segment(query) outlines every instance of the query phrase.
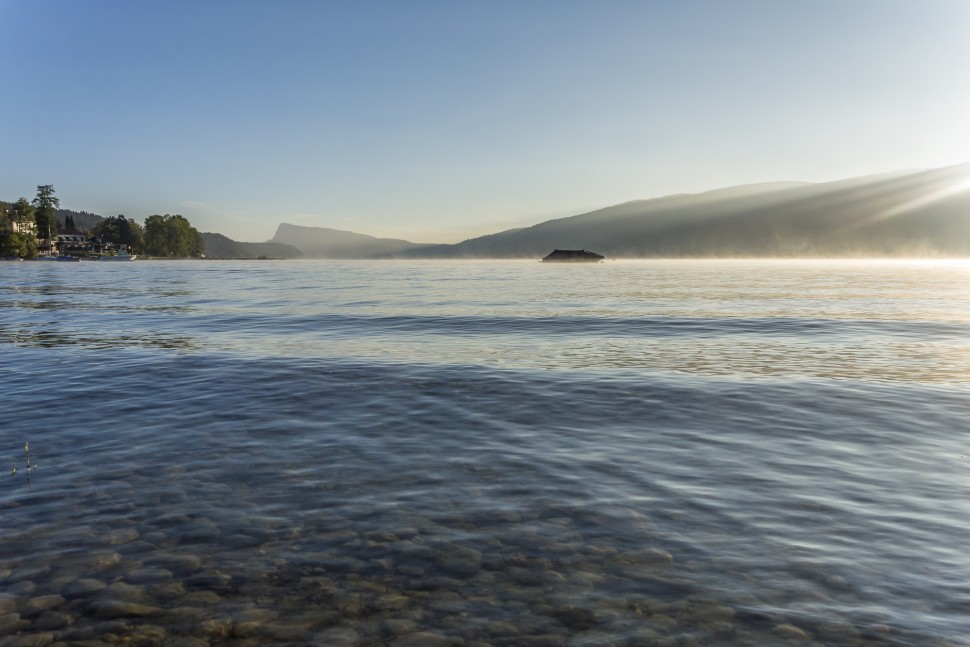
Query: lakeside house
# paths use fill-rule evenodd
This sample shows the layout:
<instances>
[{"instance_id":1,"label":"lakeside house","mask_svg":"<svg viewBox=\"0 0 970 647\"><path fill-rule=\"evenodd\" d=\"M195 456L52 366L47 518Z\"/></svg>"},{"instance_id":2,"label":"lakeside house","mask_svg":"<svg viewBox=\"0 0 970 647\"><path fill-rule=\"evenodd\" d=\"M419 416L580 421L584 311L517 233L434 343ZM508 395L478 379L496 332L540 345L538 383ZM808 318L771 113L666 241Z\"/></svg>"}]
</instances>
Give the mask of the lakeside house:
<instances>
[{"instance_id":1,"label":"lakeside house","mask_svg":"<svg viewBox=\"0 0 970 647\"><path fill-rule=\"evenodd\" d=\"M540 261L542 262L600 262L604 260L604 256L585 250L564 250L556 249Z\"/></svg>"},{"instance_id":2,"label":"lakeside house","mask_svg":"<svg viewBox=\"0 0 970 647\"><path fill-rule=\"evenodd\" d=\"M27 221L22 221L15 218L11 210L6 210L0 209L0 236L8 232L15 233L28 234L36 236L37 232L36 224L33 220Z\"/></svg>"},{"instance_id":3,"label":"lakeside house","mask_svg":"<svg viewBox=\"0 0 970 647\"><path fill-rule=\"evenodd\" d=\"M33 222L21 222L9 215L7 225L10 231L17 233L36 234L36 224Z\"/></svg>"},{"instance_id":4,"label":"lakeside house","mask_svg":"<svg viewBox=\"0 0 970 647\"><path fill-rule=\"evenodd\" d=\"M100 236L89 236L87 233L76 228L59 228L51 241L38 235L37 226L33 221L27 222L19 221L11 215L9 211L0 211L0 243L5 235L11 233L28 234L36 238L38 253L43 256L56 255L64 255L89 258L131 253L130 245L116 244L106 241Z\"/></svg>"},{"instance_id":5,"label":"lakeside house","mask_svg":"<svg viewBox=\"0 0 970 647\"><path fill-rule=\"evenodd\" d=\"M85 250L88 245L87 236L82 232L75 229L61 229L56 233L54 244L56 253L77 254Z\"/></svg>"}]
</instances>

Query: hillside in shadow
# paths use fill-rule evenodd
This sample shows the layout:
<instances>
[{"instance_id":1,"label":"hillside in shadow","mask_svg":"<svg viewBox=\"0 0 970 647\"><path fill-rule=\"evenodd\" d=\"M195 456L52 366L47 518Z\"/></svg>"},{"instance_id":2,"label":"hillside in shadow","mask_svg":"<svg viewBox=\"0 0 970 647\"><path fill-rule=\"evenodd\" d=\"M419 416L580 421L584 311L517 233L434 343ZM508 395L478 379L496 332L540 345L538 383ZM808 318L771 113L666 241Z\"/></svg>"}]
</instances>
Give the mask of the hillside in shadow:
<instances>
[{"instance_id":1,"label":"hillside in shadow","mask_svg":"<svg viewBox=\"0 0 970 647\"><path fill-rule=\"evenodd\" d=\"M403 240L379 238L357 233L327 228L301 226L283 223L278 226L275 236L268 242L289 245L297 248L308 258L352 259L357 258L370 258L400 254L428 246Z\"/></svg>"},{"instance_id":2,"label":"hillside in shadow","mask_svg":"<svg viewBox=\"0 0 970 647\"><path fill-rule=\"evenodd\" d=\"M256 243L235 241L221 234L205 232L201 234L203 239L206 256L211 259L257 259L261 258L282 259L304 258L304 254L298 249L292 246L274 242Z\"/></svg>"},{"instance_id":3,"label":"hillside in shadow","mask_svg":"<svg viewBox=\"0 0 970 647\"><path fill-rule=\"evenodd\" d=\"M588 249L612 257L835 257L858 256L970 256L970 163L931 171L897 173L816 184L788 182L740 186L700 193L634 201L567 218L551 220L529 227L465 241L454 245L436 245L397 252L394 256L417 258L536 258L553 249Z\"/></svg>"}]
</instances>

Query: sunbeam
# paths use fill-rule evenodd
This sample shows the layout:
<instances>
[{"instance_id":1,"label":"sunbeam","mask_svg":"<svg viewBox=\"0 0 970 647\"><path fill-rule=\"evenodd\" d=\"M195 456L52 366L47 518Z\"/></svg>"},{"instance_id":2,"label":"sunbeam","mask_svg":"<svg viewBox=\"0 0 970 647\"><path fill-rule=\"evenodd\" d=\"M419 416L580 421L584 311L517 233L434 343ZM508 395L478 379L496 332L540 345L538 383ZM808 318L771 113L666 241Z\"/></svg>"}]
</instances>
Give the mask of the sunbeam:
<instances>
[{"instance_id":1,"label":"sunbeam","mask_svg":"<svg viewBox=\"0 0 970 647\"><path fill-rule=\"evenodd\" d=\"M873 217L870 222L874 222L886 219L916 210L960 193L970 190L970 173L953 183L943 187L894 206Z\"/></svg>"}]
</instances>

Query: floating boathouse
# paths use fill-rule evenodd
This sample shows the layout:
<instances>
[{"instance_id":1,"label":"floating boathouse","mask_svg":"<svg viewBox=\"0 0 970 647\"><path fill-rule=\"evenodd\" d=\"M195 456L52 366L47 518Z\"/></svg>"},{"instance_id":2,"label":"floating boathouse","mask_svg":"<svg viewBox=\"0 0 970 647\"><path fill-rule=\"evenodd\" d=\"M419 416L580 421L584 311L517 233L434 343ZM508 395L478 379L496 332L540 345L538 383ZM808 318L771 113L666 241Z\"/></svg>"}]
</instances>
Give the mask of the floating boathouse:
<instances>
[{"instance_id":1,"label":"floating boathouse","mask_svg":"<svg viewBox=\"0 0 970 647\"><path fill-rule=\"evenodd\" d=\"M556 249L543 258L540 262L599 262L604 260L604 256L585 250L564 250Z\"/></svg>"}]
</instances>

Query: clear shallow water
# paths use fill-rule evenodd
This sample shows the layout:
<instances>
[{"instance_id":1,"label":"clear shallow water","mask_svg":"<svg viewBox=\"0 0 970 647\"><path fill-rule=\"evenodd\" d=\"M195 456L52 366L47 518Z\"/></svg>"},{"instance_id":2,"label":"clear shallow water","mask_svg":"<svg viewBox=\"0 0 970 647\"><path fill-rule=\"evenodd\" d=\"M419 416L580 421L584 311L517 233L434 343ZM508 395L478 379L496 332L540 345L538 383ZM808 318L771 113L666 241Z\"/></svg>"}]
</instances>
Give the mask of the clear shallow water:
<instances>
[{"instance_id":1,"label":"clear shallow water","mask_svg":"<svg viewBox=\"0 0 970 647\"><path fill-rule=\"evenodd\" d=\"M139 262L120 265L0 263L0 383L5 391L0 457L6 463L0 493L0 640L269 644L724 645L970 645L970 560L965 549L970 523L970 388L970 265L953 262L644 261L578 267L519 262ZM25 477L23 442L38 468Z\"/></svg>"}]
</instances>

